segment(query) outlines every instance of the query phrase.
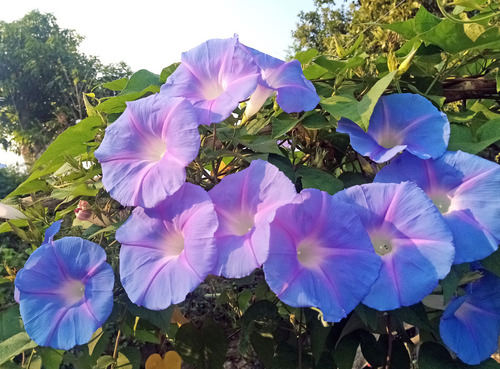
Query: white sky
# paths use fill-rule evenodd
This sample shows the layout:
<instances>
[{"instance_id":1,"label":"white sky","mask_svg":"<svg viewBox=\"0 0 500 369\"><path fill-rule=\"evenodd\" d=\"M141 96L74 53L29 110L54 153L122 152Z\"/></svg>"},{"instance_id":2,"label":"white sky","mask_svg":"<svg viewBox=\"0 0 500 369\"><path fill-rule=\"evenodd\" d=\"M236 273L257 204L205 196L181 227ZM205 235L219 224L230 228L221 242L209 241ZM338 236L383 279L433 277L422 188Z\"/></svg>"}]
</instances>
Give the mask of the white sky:
<instances>
[{"instance_id":1,"label":"white sky","mask_svg":"<svg viewBox=\"0 0 500 369\"><path fill-rule=\"evenodd\" d=\"M127 0L119 1L104 0L93 2L66 0L0 0L0 20L10 22L21 18L31 10L37 9L41 12L54 14L60 27L72 29L85 38L79 50L86 54L98 56L104 64L123 61L131 66L132 70L146 69L159 74L163 68L180 59L180 54L211 38L228 38L237 32L242 43L278 58L285 59L287 47L292 43L291 33L298 20L297 14L302 10L307 11L314 9L313 0L165 0L152 1L148 0L136 1ZM0 163L7 164L16 159L0 150Z\"/></svg>"}]
</instances>

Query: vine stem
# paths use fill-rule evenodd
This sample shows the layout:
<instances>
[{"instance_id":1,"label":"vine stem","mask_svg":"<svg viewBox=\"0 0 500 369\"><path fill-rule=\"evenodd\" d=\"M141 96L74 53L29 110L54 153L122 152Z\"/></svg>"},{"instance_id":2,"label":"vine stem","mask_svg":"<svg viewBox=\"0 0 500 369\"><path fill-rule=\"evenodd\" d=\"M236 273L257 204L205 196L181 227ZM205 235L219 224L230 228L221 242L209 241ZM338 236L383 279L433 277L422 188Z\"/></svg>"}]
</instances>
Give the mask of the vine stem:
<instances>
[{"instance_id":1,"label":"vine stem","mask_svg":"<svg viewBox=\"0 0 500 369\"><path fill-rule=\"evenodd\" d=\"M386 364L385 369L390 369L391 367L391 360L393 345L393 341L394 337L392 335L392 331L390 315L387 313L385 313L386 319L386 327L388 335L388 348L387 353Z\"/></svg>"}]
</instances>

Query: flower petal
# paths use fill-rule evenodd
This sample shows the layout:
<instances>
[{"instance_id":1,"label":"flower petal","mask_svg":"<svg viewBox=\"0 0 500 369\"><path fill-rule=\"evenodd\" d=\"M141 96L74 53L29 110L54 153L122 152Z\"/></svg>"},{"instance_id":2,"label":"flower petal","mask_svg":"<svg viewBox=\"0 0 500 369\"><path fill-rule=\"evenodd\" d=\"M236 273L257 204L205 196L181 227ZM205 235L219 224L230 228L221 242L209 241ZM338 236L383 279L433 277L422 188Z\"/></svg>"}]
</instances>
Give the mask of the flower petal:
<instances>
[{"instance_id":1,"label":"flower petal","mask_svg":"<svg viewBox=\"0 0 500 369\"><path fill-rule=\"evenodd\" d=\"M467 285L467 295L453 299L446 309L441 319L440 326L440 334L445 344L464 362L471 365L475 365L488 358L498 349L498 338L500 334L500 279L491 273L484 271L484 276L478 281Z\"/></svg>"},{"instance_id":2,"label":"flower petal","mask_svg":"<svg viewBox=\"0 0 500 369\"><path fill-rule=\"evenodd\" d=\"M374 251L369 238L359 218L350 205L316 189L305 189L300 194L302 202L284 205L277 210L275 218L270 226L270 243L269 256L264 265L266 280L271 288L284 303L298 307L316 307L321 309L326 320L336 322L347 316L368 292L371 286L378 276L381 261Z\"/></svg>"},{"instance_id":3,"label":"flower petal","mask_svg":"<svg viewBox=\"0 0 500 369\"><path fill-rule=\"evenodd\" d=\"M212 39L182 54L182 63L168 79L161 89L161 94L183 97L187 98L196 108L200 124L208 124L220 122L227 118L240 102L246 99L256 88L260 73L259 69L247 52L241 48L237 36L229 39Z\"/></svg>"},{"instance_id":4,"label":"flower petal","mask_svg":"<svg viewBox=\"0 0 500 369\"><path fill-rule=\"evenodd\" d=\"M152 207L179 189L185 181L185 167L197 156L199 149L199 138L197 117L193 107L187 100L180 98L170 98L157 94L139 100L128 103L127 108L117 121L107 128L104 140L95 154L102 166L103 174L103 184L113 198L127 206L133 206Z\"/></svg>"},{"instance_id":5,"label":"flower petal","mask_svg":"<svg viewBox=\"0 0 500 369\"><path fill-rule=\"evenodd\" d=\"M289 179L273 165L265 161L255 159L248 168L226 177L209 192L214 204L219 221L219 227L215 235L217 247L219 251L219 259L214 274L218 274L232 278L239 278L250 274L254 269L262 264L267 256L268 242L266 227L273 218L277 208L293 200L296 195L295 187Z\"/></svg>"},{"instance_id":6,"label":"flower petal","mask_svg":"<svg viewBox=\"0 0 500 369\"><path fill-rule=\"evenodd\" d=\"M210 197L202 188L186 182L178 191L151 209L136 208L127 222L117 230L116 238L122 245L120 253L120 274L122 283L131 301L153 310L162 310L172 304L182 302L188 293L195 289L213 269L217 257L213 235L218 226L217 217Z\"/></svg>"},{"instance_id":7,"label":"flower petal","mask_svg":"<svg viewBox=\"0 0 500 369\"><path fill-rule=\"evenodd\" d=\"M351 187L335 195L344 201L354 205L354 210L359 216L370 237L376 252L381 256L382 264L380 276L371 288L370 293L364 298L363 303L378 310L390 310L417 303L437 286L438 280L448 275L454 256L454 250L451 233L439 211L421 189L411 182L404 182L400 184L389 184L375 183Z\"/></svg>"}]
</instances>

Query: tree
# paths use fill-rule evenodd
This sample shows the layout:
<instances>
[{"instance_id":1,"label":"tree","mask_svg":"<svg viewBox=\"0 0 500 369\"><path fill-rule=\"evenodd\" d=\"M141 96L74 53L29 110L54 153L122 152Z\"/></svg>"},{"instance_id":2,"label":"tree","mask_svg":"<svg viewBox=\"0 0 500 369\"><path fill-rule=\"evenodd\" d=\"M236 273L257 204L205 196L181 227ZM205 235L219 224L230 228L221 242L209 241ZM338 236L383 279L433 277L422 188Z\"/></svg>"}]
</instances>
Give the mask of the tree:
<instances>
[{"instance_id":1,"label":"tree","mask_svg":"<svg viewBox=\"0 0 500 369\"><path fill-rule=\"evenodd\" d=\"M12 137L14 146L20 151L28 165L45 149L55 136L71 125L86 116L83 94L100 83L130 75L131 71L125 63L106 66L101 63L98 58L80 53L78 47L83 38L73 30L62 29L57 25L55 17L51 14L43 14L37 11L32 11L19 20L9 23L0 21L0 121L1 125L0 130L1 144L6 148L13 145L7 137Z\"/></svg>"},{"instance_id":2,"label":"tree","mask_svg":"<svg viewBox=\"0 0 500 369\"><path fill-rule=\"evenodd\" d=\"M389 23L411 19L422 5L430 12L437 15L441 14L434 0L422 0L418 2L413 0L360 0L349 2L345 0L339 8L334 0L314 0L315 10L307 13L302 11L298 14L299 20L297 27L292 33L294 41L292 48L293 53L310 48L314 48L323 53L333 55L338 54L336 43L342 45L351 44L362 32L367 39L366 44L369 51L377 52L395 49L401 44L402 39L395 34L383 33L379 26L373 26L374 23Z\"/></svg>"}]
</instances>

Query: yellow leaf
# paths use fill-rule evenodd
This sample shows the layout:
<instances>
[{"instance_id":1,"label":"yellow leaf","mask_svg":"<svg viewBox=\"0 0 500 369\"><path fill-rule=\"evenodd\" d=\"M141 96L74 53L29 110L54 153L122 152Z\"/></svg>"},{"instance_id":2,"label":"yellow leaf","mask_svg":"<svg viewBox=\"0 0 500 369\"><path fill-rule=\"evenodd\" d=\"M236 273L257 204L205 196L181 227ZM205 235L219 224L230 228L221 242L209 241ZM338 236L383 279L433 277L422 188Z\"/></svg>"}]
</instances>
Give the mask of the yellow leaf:
<instances>
[{"instance_id":1,"label":"yellow leaf","mask_svg":"<svg viewBox=\"0 0 500 369\"><path fill-rule=\"evenodd\" d=\"M180 369L181 367L182 360L176 351L168 351L163 358L158 354L154 354L149 356L145 364L145 369Z\"/></svg>"},{"instance_id":2,"label":"yellow leaf","mask_svg":"<svg viewBox=\"0 0 500 369\"><path fill-rule=\"evenodd\" d=\"M172 323L177 323L179 327L180 326L184 324L189 322L189 320L182 314L177 306L175 306L174 309L171 320Z\"/></svg>"}]
</instances>

